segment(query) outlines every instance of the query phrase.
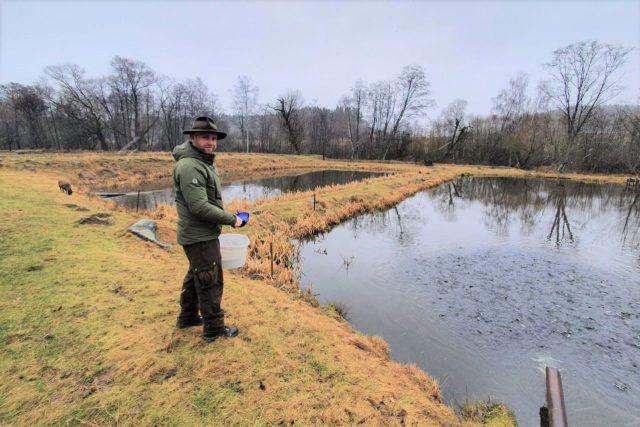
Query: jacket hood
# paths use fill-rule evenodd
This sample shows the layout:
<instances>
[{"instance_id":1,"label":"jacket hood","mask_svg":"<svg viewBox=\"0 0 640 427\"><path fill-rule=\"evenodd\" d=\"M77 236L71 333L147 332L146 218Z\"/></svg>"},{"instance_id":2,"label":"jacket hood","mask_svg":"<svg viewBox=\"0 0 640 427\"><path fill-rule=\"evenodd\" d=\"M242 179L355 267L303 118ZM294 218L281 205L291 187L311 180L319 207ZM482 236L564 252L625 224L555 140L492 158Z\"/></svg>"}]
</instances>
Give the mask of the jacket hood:
<instances>
[{"instance_id":1,"label":"jacket hood","mask_svg":"<svg viewBox=\"0 0 640 427\"><path fill-rule=\"evenodd\" d=\"M215 158L215 152L210 155L203 152L197 149L192 145L190 141L187 141L179 145L178 145L173 149L172 154L175 160L178 161L184 158L194 158L202 161L208 164L212 164Z\"/></svg>"}]
</instances>

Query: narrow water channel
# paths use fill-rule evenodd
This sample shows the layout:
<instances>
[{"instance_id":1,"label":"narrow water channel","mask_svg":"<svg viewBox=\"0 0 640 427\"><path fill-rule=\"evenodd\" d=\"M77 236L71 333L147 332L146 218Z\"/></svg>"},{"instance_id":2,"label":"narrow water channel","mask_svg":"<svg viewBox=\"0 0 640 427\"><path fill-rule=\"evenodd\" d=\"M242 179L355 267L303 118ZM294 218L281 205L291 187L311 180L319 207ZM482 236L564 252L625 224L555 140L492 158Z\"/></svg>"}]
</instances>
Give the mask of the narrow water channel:
<instances>
[{"instance_id":1,"label":"narrow water channel","mask_svg":"<svg viewBox=\"0 0 640 427\"><path fill-rule=\"evenodd\" d=\"M301 246L302 286L312 286L321 303L338 302L349 306L349 320L358 331L382 336L390 345L394 360L416 363L440 381L446 402L454 406L468 399L490 399L506 402L514 411L521 426L539 426L538 410L545 402L544 365L557 366L561 371L570 426L611 426L640 425L640 193L620 186L540 180L466 178L417 195L383 213L360 216Z\"/></svg>"},{"instance_id":2,"label":"narrow water channel","mask_svg":"<svg viewBox=\"0 0 640 427\"><path fill-rule=\"evenodd\" d=\"M283 176L257 180L252 180L226 183L222 184L222 195L224 203L228 203L236 199L254 200L259 198L274 197L283 193L297 191L307 191L323 186L344 184L386 174L385 173L332 170L325 170L293 176ZM132 209L138 209L150 210L161 204L175 205L175 193L172 180L169 179L155 183L146 183L137 188L133 188L114 190L97 189L96 192L110 195L109 199L122 206ZM140 198L138 198L138 190L140 190Z\"/></svg>"}]
</instances>

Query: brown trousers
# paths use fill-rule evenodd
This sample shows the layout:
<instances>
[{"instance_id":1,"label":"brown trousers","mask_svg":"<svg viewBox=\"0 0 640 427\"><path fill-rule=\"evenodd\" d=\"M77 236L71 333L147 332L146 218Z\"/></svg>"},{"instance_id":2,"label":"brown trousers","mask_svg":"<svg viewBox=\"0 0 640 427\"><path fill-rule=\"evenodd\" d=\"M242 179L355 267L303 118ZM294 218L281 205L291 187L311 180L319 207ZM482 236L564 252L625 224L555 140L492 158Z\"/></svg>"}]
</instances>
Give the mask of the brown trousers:
<instances>
[{"instance_id":1,"label":"brown trousers","mask_svg":"<svg viewBox=\"0 0 640 427\"><path fill-rule=\"evenodd\" d=\"M224 329L224 313L221 307L221 303L223 292L223 273L221 265L220 240L216 239L183 246L186 255L189 261L189 269L184 279L180 300L181 312L178 321L187 321L198 317L198 310L204 322L204 333L221 333Z\"/></svg>"}]
</instances>

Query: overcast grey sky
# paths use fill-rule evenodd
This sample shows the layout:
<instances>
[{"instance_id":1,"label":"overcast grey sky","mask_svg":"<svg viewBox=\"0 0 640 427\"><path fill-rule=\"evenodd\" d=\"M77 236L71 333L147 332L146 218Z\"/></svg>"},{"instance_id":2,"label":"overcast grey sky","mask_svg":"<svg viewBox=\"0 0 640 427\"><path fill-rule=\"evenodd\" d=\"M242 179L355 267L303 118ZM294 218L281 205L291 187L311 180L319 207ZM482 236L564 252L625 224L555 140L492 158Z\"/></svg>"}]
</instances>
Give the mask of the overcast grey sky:
<instances>
[{"instance_id":1,"label":"overcast grey sky","mask_svg":"<svg viewBox=\"0 0 640 427\"><path fill-rule=\"evenodd\" d=\"M456 98L467 99L469 113L489 114L493 97L520 71L531 76L531 91L546 74L541 64L550 61L554 50L578 41L594 40L636 48L631 54L621 82L628 88L616 101L637 104L640 99L640 1L580 1L554 2L502 1L344 2L228 2L198 1L194 2L160 1L32 1L0 0L0 83L15 82L31 85L44 75L43 67L72 62L84 68L92 78L108 74L110 60L116 55L145 62L156 72L179 80L200 77L219 98L224 109L229 113L231 106L230 90L239 75L248 74L260 90L259 102L271 102L288 88L301 89L306 101L333 108L359 78L368 83L396 77L405 65L418 64L424 67L437 105L428 115L433 116Z\"/></svg>"}]
</instances>

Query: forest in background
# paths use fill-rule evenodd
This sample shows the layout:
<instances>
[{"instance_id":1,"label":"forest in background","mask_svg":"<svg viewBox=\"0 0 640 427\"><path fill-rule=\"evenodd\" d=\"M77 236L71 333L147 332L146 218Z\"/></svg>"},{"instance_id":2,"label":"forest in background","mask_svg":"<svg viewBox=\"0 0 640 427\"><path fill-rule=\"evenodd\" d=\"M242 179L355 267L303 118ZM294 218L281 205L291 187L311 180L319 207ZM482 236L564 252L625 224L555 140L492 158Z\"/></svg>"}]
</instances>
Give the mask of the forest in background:
<instances>
[{"instance_id":1,"label":"forest in background","mask_svg":"<svg viewBox=\"0 0 640 427\"><path fill-rule=\"evenodd\" d=\"M160 75L143 62L114 56L108 76L89 77L79 65L69 64L46 67L42 80L32 85L13 83L0 85L0 150L33 149L62 150L146 151L169 150L186 139L182 131L189 128L193 117L204 114L212 116L229 136L219 147L220 151L315 154L334 158L466 163L516 167L526 169L545 166L560 170L640 174L640 105L610 105L610 101L624 90L617 82L633 49L590 41L576 43L555 50L546 65L547 77L533 86L525 73L514 76L492 100L492 112L485 116L467 114L467 101L459 98L437 112L430 85L423 66L409 65L402 68L395 79L375 82L357 81L332 109L306 102L300 90L286 88L277 99L259 102L259 89L246 74L239 77L232 89L233 105L230 111L223 110L215 93L199 78L179 81Z\"/></svg>"}]
</instances>

